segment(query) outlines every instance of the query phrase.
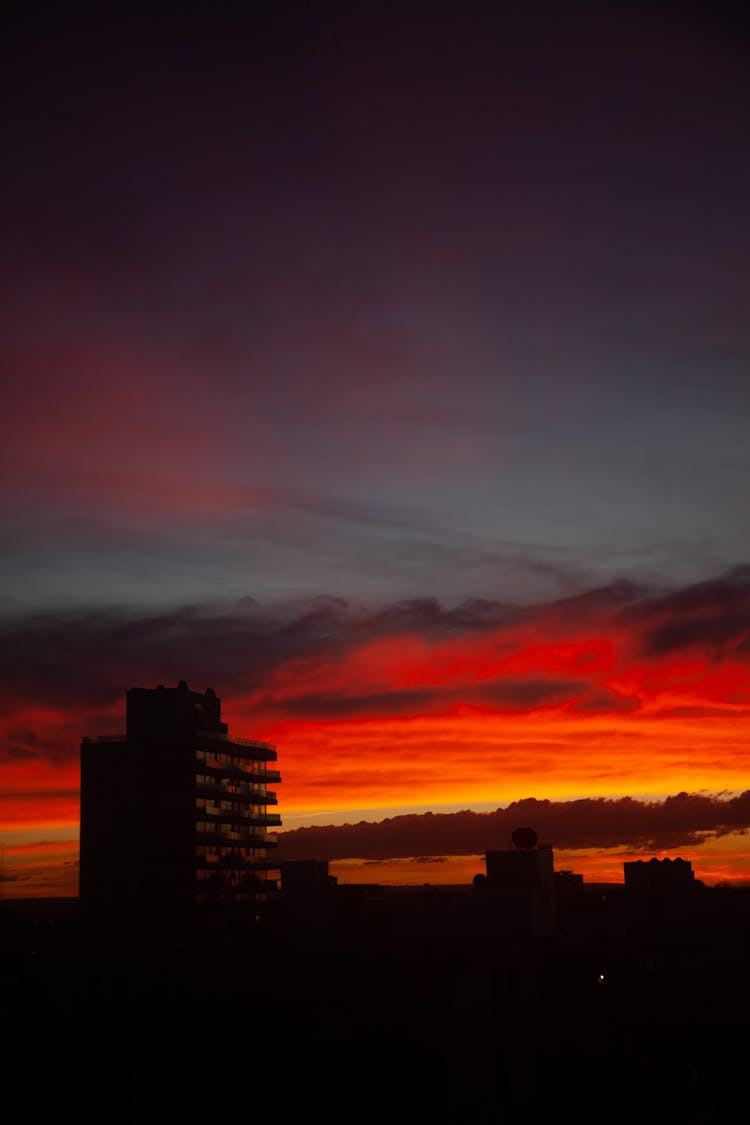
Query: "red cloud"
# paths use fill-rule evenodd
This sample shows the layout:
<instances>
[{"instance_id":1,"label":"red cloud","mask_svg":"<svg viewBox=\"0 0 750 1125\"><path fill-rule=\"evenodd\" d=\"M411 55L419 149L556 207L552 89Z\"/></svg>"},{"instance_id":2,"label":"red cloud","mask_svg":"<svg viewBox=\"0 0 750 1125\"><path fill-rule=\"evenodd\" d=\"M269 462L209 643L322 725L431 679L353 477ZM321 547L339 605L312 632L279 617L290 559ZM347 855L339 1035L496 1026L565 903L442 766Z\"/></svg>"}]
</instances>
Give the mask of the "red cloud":
<instances>
[{"instance_id":1,"label":"red cloud","mask_svg":"<svg viewBox=\"0 0 750 1125\"><path fill-rule=\"evenodd\" d=\"M124 694L128 687L187 679L198 687L214 686L224 698L224 713L234 734L277 742L281 765L280 812L313 815L317 810L505 803L535 792L560 802L587 793L591 798L676 792L740 792L747 787L748 758L740 727L750 716L750 667L746 643L749 573L741 569L711 583L660 596L623 584L549 604L511 608L500 601L469 602L450 609L428 598L370 610L328 597L284 606L261 606L249 600L220 611L198 606L155 615L114 610L43 614L2 624L0 757L6 819L17 823L76 822L78 750L82 734L117 733L124 725ZM717 831L716 823L686 824L683 831Z\"/></svg>"}]
</instances>

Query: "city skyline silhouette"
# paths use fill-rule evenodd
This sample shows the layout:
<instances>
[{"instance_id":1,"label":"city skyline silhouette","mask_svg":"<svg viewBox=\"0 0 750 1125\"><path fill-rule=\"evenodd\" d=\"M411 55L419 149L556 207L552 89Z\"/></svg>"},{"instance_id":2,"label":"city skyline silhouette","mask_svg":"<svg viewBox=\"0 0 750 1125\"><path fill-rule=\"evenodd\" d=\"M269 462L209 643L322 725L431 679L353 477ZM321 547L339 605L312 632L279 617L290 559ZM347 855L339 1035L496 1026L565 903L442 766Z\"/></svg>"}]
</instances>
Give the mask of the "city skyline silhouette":
<instances>
[{"instance_id":1,"label":"city skyline silhouette","mask_svg":"<svg viewBox=\"0 0 750 1125\"><path fill-rule=\"evenodd\" d=\"M0 1072L6 1110L28 1120L140 1125L249 1119L541 1124L551 1121L716 1125L741 1111L750 1026L750 442L750 223L750 20L737 4L525 0L525 4L324 0L187 6L34 5L8 0L0 43L3 143L0 509Z\"/></svg>"},{"instance_id":2,"label":"city skyline silhouette","mask_svg":"<svg viewBox=\"0 0 750 1125\"><path fill-rule=\"evenodd\" d=\"M5 898L77 894L80 736L119 733L123 691L136 684L219 685L237 734L284 747L284 847L301 856L312 840L342 881L469 883L488 835L501 844L517 823L534 823L568 867L595 881L619 882L628 859L683 856L706 885L749 881L750 618L748 262L748 22L743 12L721 4L465 4L281 3L198 12L50 10L41 25L28 5L10 2L3 45L5 153L3 232L3 550L0 554L0 822Z\"/></svg>"}]
</instances>

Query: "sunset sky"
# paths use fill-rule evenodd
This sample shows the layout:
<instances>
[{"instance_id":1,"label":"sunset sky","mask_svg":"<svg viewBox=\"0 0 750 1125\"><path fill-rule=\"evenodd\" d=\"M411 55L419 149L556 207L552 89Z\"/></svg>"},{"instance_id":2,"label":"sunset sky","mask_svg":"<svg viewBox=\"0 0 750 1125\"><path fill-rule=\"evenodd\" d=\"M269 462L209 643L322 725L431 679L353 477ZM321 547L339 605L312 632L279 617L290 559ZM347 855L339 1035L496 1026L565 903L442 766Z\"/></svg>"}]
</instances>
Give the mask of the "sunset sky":
<instances>
[{"instance_id":1,"label":"sunset sky","mask_svg":"<svg viewBox=\"0 0 750 1125\"><path fill-rule=\"evenodd\" d=\"M370 881L467 881L516 826L529 823L556 849L556 865L619 882L624 858L683 855L706 883L750 878L750 402L749 49L748 20L720 4L276 4L136 16L12 5L3 34L2 466L0 836L5 895L76 894L79 740L123 730L126 689L187 680L192 690L216 689L232 734L278 744L283 854L329 857L340 877Z\"/></svg>"}]
</instances>

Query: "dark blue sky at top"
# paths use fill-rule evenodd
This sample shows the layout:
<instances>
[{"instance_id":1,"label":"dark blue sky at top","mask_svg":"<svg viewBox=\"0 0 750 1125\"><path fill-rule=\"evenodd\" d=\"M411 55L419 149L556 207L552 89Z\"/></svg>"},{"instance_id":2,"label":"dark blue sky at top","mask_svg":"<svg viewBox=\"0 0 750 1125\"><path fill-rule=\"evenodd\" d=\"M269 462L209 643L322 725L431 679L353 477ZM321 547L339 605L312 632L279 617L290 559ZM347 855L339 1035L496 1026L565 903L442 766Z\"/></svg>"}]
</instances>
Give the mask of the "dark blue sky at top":
<instances>
[{"instance_id":1,"label":"dark blue sky at top","mask_svg":"<svg viewBox=\"0 0 750 1125\"><path fill-rule=\"evenodd\" d=\"M4 521L8 532L1 573L6 612L69 605L165 605L251 596L262 600L328 594L375 601L428 594L452 601L470 597L545 598L622 578L669 584L709 577L750 557L748 319L748 39L746 23L719 5L281 5L135 15L10 9L3 46L5 182L3 216Z\"/></svg>"}]
</instances>

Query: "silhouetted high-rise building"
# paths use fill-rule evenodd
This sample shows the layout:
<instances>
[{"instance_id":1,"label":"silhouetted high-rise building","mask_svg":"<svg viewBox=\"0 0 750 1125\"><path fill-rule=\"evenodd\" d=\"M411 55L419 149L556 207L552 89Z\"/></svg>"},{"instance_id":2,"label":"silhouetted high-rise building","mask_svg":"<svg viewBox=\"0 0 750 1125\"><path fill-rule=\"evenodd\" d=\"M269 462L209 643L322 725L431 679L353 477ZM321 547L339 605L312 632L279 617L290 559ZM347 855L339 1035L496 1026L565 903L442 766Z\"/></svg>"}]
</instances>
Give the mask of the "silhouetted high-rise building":
<instances>
[{"instance_id":1,"label":"silhouetted high-rise building","mask_svg":"<svg viewBox=\"0 0 750 1125\"><path fill-rule=\"evenodd\" d=\"M272 855L277 843L267 829L280 823L280 816L268 810L278 802L269 785L282 779L272 765L277 759L276 748L266 742L229 738L227 724L221 721L220 700L211 688L202 694L190 691L182 680L176 688L132 689L128 691L126 735L82 739L81 756L80 900L84 918L116 922L128 918L138 921L181 915L200 907L241 908L267 900L278 888L279 868Z\"/></svg>"}]
</instances>

